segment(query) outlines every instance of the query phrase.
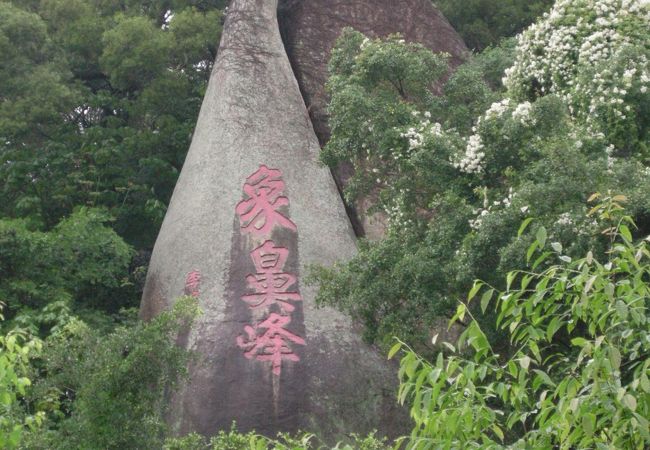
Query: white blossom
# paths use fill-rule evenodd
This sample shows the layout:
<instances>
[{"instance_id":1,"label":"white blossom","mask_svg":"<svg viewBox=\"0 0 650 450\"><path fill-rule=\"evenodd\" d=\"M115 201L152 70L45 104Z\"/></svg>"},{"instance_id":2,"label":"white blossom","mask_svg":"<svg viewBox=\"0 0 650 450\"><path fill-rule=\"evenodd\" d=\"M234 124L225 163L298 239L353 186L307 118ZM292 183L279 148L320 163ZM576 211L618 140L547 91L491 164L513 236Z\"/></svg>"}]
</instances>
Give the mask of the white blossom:
<instances>
[{"instance_id":1,"label":"white blossom","mask_svg":"<svg viewBox=\"0 0 650 450\"><path fill-rule=\"evenodd\" d=\"M536 124L536 120L531 116L532 108L532 104L527 101L526 102L520 103L515 109L512 114L512 119L516 120L525 126L532 126Z\"/></svg>"},{"instance_id":2,"label":"white blossom","mask_svg":"<svg viewBox=\"0 0 650 450\"><path fill-rule=\"evenodd\" d=\"M503 113L507 111L509 107L510 103L510 98L505 99L498 102L494 102L486 112L484 116L487 120L497 118L503 115Z\"/></svg>"},{"instance_id":3,"label":"white blossom","mask_svg":"<svg viewBox=\"0 0 650 450\"><path fill-rule=\"evenodd\" d=\"M481 151L484 147L482 142L481 135L475 134L470 136L468 140L464 156L456 162L453 162L454 167L458 168L461 172L470 173L481 173L483 169L482 163L485 156L485 153Z\"/></svg>"},{"instance_id":4,"label":"white blossom","mask_svg":"<svg viewBox=\"0 0 650 450\"><path fill-rule=\"evenodd\" d=\"M570 213L566 212L561 214L556 222L556 224L566 226L570 226L574 224L573 220L571 217Z\"/></svg>"}]
</instances>

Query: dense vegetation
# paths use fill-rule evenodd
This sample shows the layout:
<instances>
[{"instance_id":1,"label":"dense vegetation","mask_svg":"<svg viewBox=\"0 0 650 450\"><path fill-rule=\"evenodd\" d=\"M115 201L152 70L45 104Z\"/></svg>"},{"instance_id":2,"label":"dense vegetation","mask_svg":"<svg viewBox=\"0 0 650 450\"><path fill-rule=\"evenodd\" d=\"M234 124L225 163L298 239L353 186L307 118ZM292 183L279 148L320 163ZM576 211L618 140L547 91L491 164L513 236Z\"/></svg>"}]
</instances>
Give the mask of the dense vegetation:
<instances>
[{"instance_id":1,"label":"dense vegetation","mask_svg":"<svg viewBox=\"0 0 650 450\"><path fill-rule=\"evenodd\" d=\"M174 313L145 326L135 318L149 254L186 153L219 41L223 1L182 1L19 0L0 2L0 287L0 301L5 302L0 361L0 448L15 448L20 440L25 448L161 448L163 439L161 390L183 374L186 356L173 345L176 330L196 313L190 305L181 302Z\"/></svg>"},{"instance_id":2,"label":"dense vegetation","mask_svg":"<svg viewBox=\"0 0 650 450\"><path fill-rule=\"evenodd\" d=\"M496 45L503 37L512 37L519 33L543 13L547 11L553 5L553 0L504 0L497 2L490 0L434 0L435 3L462 37L469 48L476 51L480 51L490 46Z\"/></svg>"},{"instance_id":3,"label":"dense vegetation","mask_svg":"<svg viewBox=\"0 0 650 450\"><path fill-rule=\"evenodd\" d=\"M636 3L621 10L619 1L602 2L558 2L552 12L519 36L512 55L509 44L483 52L451 76L439 97L428 94L428 88L442 72L440 58L417 45L400 42L399 38L372 41L352 30L342 37L331 61L332 76L330 80L332 137L322 153L323 159L332 166L343 160L352 160L357 170L346 192L351 201L362 195L375 199L375 208L391 222L385 240L363 243L358 257L340 269L322 269L320 299L341 307L366 324L366 339L388 343L397 335L419 350L431 349L432 323L453 309L477 278L502 288L506 272L525 266L526 239L518 239L515 232L526 217L535 217L553 239L563 244L570 257L591 250L601 256L608 243L596 231L594 220L586 216L588 197L595 192L615 192L629 197L628 207L639 228L637 236L650 234L650 176L648 147L649 63L648 12ZM492 70L507 67L503 80Z\"/></svg>"},{"instance_id":4,"label":"dense vegetation","mask_svg":"<svg viewBox=\"0 0 650 450\"><path fill-rule=\"evenodd\" d=\"M2 159L0 166L0 295L7 305L6 318L25 327L46 331L69 316L98 312L88 320L103 321L123 308L137 306L146 262L186 152L218 44L220 29L220 1L107 2L90 0L50 0L39 2L3 1L0 10L0 148Z\"/></svg>"},{"instance_id":5,"label":"dense vegetation","mask_svg":"<svg viewBox=\"0 0 650 450\"><path fill-rule=\"evenodd\" d=\"M650 66L650 10L641 0L560 0L529 28L551 1L436 1L477 54L446 80L446 59L396 37L372 40L353 30L345 31L332 55L330 81L332 138L321 157L329 165L351 160L357 170L346 192L349 202L365 196L390 223L384 240L361 243L359 255L348 264L314 271L321 300L346 311L365 326L365 338L389 348L398 336L402 359L400 399L411 407L414 433L401 443L409 448L645 448L649 447L650 383L648 303L650 275L646 237L650 232ZM181 299L174 310L145 325L135 318L148 257L189 143L218 43L224 0L0 0L0 300L5 304L0 329L0 448L166 448L170 449L318 448L318 436L268 438L224 430L210 442L196 435L165 441L162 400L165 390L183 376L189 355L174 346L174 336L199 313L192 298ZM356 438L338 448L382 449L390 444L372 436ZM451 317L460 338L444 345L440 333ZM445 78L441 95L434 95L430 87Z\"/></svg>"},{"instance_id":6,"label":"dense vegetation","mask_svg":"<svg viewBox=\"0 0 650 450\"><path fill-rule=\"evenodd\" d=\"M581 258L574 259L567 255L559 242L549 242L546 229L540 226L527 253L532 270L510 271L506 278L506 290L500 292L482 282L476 283L465 301L461 301L451 322L469 319L456 345L445 343L449 351L438 353L435 363L428 363L410 350L402 360L400 398L409 401L415 426L406 448L488 448L492 449L591 448L642 449L650 443L648 420L650 416L650 341L648 298L650 294L650 254L647 239L634 244L630 228L635 226L630 217L621 214L623 196L597 198L600 202L589 212L610 242L606 257L600 261L590 250ZM496 348L472 315L469 301L480 298L481 311L488 310L496 293L497 324L509 334L510 349Z\"/></svg>"}]
</instances>

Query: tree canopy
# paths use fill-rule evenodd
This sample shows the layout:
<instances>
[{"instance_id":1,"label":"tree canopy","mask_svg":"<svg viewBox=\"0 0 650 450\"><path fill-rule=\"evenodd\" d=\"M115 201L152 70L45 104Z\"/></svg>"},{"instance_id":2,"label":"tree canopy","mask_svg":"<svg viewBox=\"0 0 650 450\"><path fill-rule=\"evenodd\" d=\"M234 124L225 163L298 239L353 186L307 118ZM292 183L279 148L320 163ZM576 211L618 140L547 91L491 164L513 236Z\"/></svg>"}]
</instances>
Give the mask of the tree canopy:
<instances>
[{"instance_id":1,"label":"tree canopy","mask_svg":"<svg viewBox=\"0 0 650 450\"><path fill-rule=\"evenodd\" d=\"M446 56L394 36L376 40L348 28L331 54L329 83L331 139L320 156L327 166L352 161L355 171L344 193L349 202L364 196L389 220L385 237L377 242L361 241L358 255L348 263L313 270L310 279L319 286L318 301L345 311L363 326L365 340L378 343L394 356L402 348L399 399L411 409L413 433L399 442L406 448L648 448L650 404L648 236L650 232L650 37L650 7L643 0L438 0L438 5L476 53L449 75ZM168 440L163 399L184 374L191 356L175 345L176 337L200 313L193 298L180 298L175 309L146 324L135 317L150 252L187 151L217 49L226 0L0 0L0 302L4 304L0 325L0 448L29 448L308 449L320 446L317 435L268 437L222 429L211 441L194 434ZM392 444L374 436L354 436L335 448L380 450Z\"/></svg>"}]
</instances>

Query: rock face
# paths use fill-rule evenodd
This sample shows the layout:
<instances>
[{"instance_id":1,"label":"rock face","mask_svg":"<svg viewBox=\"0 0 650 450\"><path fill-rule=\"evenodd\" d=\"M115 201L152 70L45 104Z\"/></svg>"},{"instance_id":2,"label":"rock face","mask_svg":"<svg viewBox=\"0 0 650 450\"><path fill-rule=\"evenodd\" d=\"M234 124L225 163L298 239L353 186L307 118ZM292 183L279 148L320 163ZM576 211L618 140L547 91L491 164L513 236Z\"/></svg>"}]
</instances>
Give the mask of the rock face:
<instances>
[{"instance_id":1,"label":"rock face","mask_svg":"<svg viewBox=\"0 0 650 450\"><path fill-rule=\"evenodd\" d=\"M141 309L144 320L153 317L184 294L197 297L204 312L181 342L197 353L197 361L191 365L189 383L171 395L169 421L177 434L196 431L209 436L237 421L240 430L253 430L273 436L279 431L311 430L332 441L350 432L364 433L376 428L389 435L404 432L405 412L395 404L396 372L383 355L363 343L348 318L330 308L317 309L314 303L315 288L302 283L309 264L329 264L352 257L356 251L353 231L329 171L317 163L319 145L280 36L276 13L277 0L232 0L217 59L202 106L193 140L151 258Z\"/></svg>"},{"instance_id":2,"label":"rock face","mask_svg":"<svg viewBox=\"0 0 650 450\"><path fill-rule=\"evenodd\" d=\"M326 111L327 97L324 87L328 77L327 68L330 52L344 27L351 27L371 37L380 37L399 32L408 42L418 42L435 52L446 52L451 54L451 67L459 65L467 56L468 50L463 41L446 19L430 0L280 0L280 25L287 52L297 78L320 142L324 144L329 136Z\"/></svg>"},{"instance_id":3,"label":"rock face","mask_svg":"<svg viewBox=\"0 0 650 450\"><path fill-rule=\"evenodd\" d=\"M328 78L327 65L330 53L343 28L351 27L371 37L380 37L399 32L408 42L418 42L435 52L446 52L451 55L450 64L454 68L466 58L468 51L462 39L430 0L280 0L280 26L287 51L321 145L326 144L330 134L326 109L328 100L325 90L325 84ZM373 202L369 199L361 199L350 213L355 222L355 230L357 234L372 238L380 237L385 229L385 217L367 217L364 213ZM344 165L334 172L337 183L341 189L352 174L352 168ZM355 210L360 213L357 224Z\"/></svg>"}]
</instances>

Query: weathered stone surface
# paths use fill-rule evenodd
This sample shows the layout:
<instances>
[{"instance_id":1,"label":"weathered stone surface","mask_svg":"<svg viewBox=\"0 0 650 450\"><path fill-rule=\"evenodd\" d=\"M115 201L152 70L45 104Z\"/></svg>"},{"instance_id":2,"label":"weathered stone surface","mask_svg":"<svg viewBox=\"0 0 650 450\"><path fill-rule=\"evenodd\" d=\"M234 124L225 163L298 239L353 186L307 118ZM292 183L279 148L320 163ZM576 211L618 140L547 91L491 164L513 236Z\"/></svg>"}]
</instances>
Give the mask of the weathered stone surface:
<instances>
[{"instance_id":1,"label":"weathered stone surface","mask_svg":"<svg viewBox=\"0 0 650 450\"><path fill-rule=\"evenodd\" d=\"M369 36L376 37L399 33L409 42L418 42L435 52L448 52L451 56L450 63L452 68L458 66L467 55L468 51L462 39L430 0L280 0L280 25L287 52L297 78L317 135L322 146L326 143L330 133L327 121L327 98L325 87L328 75L327 68L330 52L344 27L351 27ZM362 199L349 211L356 222L355 210L359 212L359 223L355 223L355 232L370 238L382 237L385 228L385 216L369 217L364 213L372 202L368 199ZM345 165L334 172L338 186L342 188L352 173L351 167Z\"/></svg>"},{"instance_id":2,"label":"weathered stone surface","mask_svg":"<svg viewBox=\"0 0 650 450\"><path fill-rule=\"evenodd\" d=\"M170 423L179 435L193 430L209 436L237 421L241 430L253 429L272 436L278 431L312 430L332 441L352 431L362 433L376 428L389 435L404 431L405 412L395 404L396 372L383 355L363 343L347 317L330 308L317 309L314 303L315 288L302 283L309 264L331 264L355 254L355 237L330 173L317 163L319 145L282 42L276 16L277 0L233 0L230 6L217 59L204 100L192 143L151 258L141 309L142 318L152 318L182 294L197 295L204 313L181 342L198 354L198 361L190 367L190 379L186 386L171 395ZM287 345L271 347L281 341Z\"/></svg>"}]
</instances>

